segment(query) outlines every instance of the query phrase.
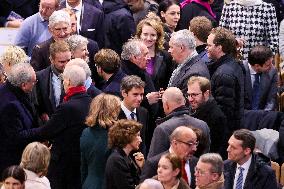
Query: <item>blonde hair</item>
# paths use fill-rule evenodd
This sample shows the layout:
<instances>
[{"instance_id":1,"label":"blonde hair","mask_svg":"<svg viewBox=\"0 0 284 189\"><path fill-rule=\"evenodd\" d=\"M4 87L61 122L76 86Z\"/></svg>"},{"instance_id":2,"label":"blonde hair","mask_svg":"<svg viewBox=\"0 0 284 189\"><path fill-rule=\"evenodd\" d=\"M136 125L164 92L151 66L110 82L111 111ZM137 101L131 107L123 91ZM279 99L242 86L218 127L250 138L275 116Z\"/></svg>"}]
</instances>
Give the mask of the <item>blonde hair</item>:
<instances>
[{"instance_id":1,"label":"blonde hair","mask_svg":"<svg viewBox=\"0 0 284 189\"><path fill-rule=\"evenodd\" d=\"M25 52L24 50L17 46L12 45L7 47L6 47L3 53L0 57L0 63L2 63L4 65L12 66L19 63L27 63L28 61L28 57Z\"/></svg>"},{"instance_id":2,"label":"blonde hair","mask_svg":"<svg viewBox=\"0 0 284 189\"><path fill-rule=\"evenodd\" d=\"M146 18L142 20L141 20L137 26L137 30L136 35L137 38L141 38L140 37L142 33L142 29L144 25L147 25L153 28L157 33L157 40L155 44L156 49L160 50L164 49L164 32L163 25L161 20L155 13L151 12L146 16Z\"/></svg>"},{"instance_id":3,"label":"blonde hair","mask_svg":"<svg viewBox=\"0 0 284 189\"><path fill-rule=\"evenodd\" d=\"M38 142L33 142L29 144L28 144L24 150L22 156L20 166L37 174L40 173L41 173L44 175L46 175L48 168L50 160L50 152L48 148L44 145Z\"/></svg>"},{"instance_id":4,"label":"blonde hair","mask_svg":"<svg viewBox=\"0 0 284 189\"><path fill-rule=\"evenodd\" d=\"M110 127L115 123L120 112L121 104L121 102L119 98L113 95L103 93L95 97L92 101L90 107L89 115L87 116L85 124L86 123L89 127L93 127L97 124L101 127L106 128Z\"/></svg>"}]
</instances>

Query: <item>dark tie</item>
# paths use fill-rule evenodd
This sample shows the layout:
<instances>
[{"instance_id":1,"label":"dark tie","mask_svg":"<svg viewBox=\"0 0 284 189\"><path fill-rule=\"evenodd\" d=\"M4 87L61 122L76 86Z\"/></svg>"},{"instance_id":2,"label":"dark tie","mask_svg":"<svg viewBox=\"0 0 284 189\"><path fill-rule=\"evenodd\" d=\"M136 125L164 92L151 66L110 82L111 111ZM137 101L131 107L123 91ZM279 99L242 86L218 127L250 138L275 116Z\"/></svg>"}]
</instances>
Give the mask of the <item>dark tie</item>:
<instances>
[{"instance_id":1,"label":"dark tie","mask_svg":"<svg viewBox=\"0 0 284 189\"><path fill-rule=\"evenodd\" d=\"M135 113L133 112L132 111L130 115L132 120L136 120L135 117Z\"/></svg>"},{"instance_id":2,"label":"dark tie","mask_svg":"<svg viewBox=\"0 0 284 189\"><path fill-rule=\"evenodd\" d=\"M260 75L262 74L258 73L256 74L255 75L255 79L253 85L252 103L252 110L257 110L258 108L259 101L260 97Z\"/></svg>"},{"instance_id":3,"label":"dark tie","mask_svg":"<svg viewBox=\"0 0 284 189\"><path fill-rule=\"evenodd\" d=\"M190 184L188 182L188 179L187 174L185 169L186 161L184 160L182 160L182 171L181 169L182 178L188 183L186 184Z\"/></svg>"},{"instance_id":4,"label":"dark tie","mask_svg":"<svg viewBox=\"0 0 284 189\"><path fill-rule=\"evenodd\" d=\"M240 167L238 168L240 172L239 173L236 184L236 189L242 189L243 187L242 188L243 182L243 174L244 168L242 167Z\"/></svg>"}]
</instances>

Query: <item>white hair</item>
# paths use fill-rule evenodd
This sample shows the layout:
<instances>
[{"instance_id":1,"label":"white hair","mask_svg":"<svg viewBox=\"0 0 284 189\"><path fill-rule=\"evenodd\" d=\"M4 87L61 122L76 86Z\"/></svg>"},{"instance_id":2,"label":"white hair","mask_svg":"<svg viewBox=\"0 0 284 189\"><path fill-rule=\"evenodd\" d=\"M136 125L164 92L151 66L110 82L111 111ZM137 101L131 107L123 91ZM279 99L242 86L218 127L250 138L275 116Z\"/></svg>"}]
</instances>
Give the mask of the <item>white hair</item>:
<instances>
[{"instance_id":1,"label":"white hair","mask_svg":"<svg viewBox=\"0 0 284 189\"><path fill-rule=\"evenodd\" d=\"M59 11L54 11L50 17L49 18L49 27L53 28L55 25L61 22L65 22L66 23L70 26L71 26L71 20L70 16L66 11L62 10L57 10Z\"/></svg>"},{"instance_id":2,"label":"white hair","mask_svg":"<svg viewBox=\"0 0 284 189\"><path fill-rule=\"evenodd\" d=\"M153 179L147 179L143 181L140 186L139 189L141 188L142 189L146 189L144 188L151 189L164 189L164 188L160 181Z\"/></svg>"},{"instance_id":3,"label":"white hair","mask_svg":"<svg viewBox=\"0 0 284 189\"><path fill-rule=\"evenodd\" d=\"M65 65L67 66L71 66L75 65L79 66L84 69L87 78L91 76L91 71L88 64L83 59L79 58L76 58L71 60Z\"/></svg>"},{"instance_id":4,"label":"white hair","mask_svg":"<svg viewBox=\"0 0 284 189\"><path fill-rule=\"evenodd\" d=\"M137 56L141 54L141 44L143 43L140 39L134 38L129 40L123 45L122 49L121 58L124 60L128 60L133 56Z\"/></svg>"},{"instance_id":5,"label":"white hair","mask_svg":"<svg viewBox=\"0 0 284 189\"><path fill-rule=\"evenodd\" d=\"M196 46L196 43L193 33L186 29L182 29L184 30L180 30L171 34L171 39L170 39L174 44L179 45L183 45L189 49L194 50L195 50Z\"/></svg>"},{"instance_id":6,"label":"white hair","mask_svg":"<svg viewBox=\"0 0 284 189\"><path fill-rule=\"evenodd\" d=\"M19 63L17 64L16 64L11 67L11 71L8 74L8 80L13 86L20 87L21 85L21 84L29 82L32 80L33 74L35 74L35 72L32 66L28 63Z\"/></svg>"},{"instance_id":7,"label":"white hair","mask_svg":"<svg viewBox=\"0 0 284 189\"><path fill-rule=\"evenodd\" d=\"M71 51L77 50L75 49L77 48L88 44L88 42L87 38L84 37L80 35L71 35L67 40L67 42L69 46Z\"/></svg>"},{"instance_id":8,"label":"white hair","mask_svg":"<svg viewBox=\"0 0 284 189\"><path fill-rule=\"evenodd\" d=\"M86 78L86 74L83 68L77 65L71 65L73 66L69 66L65 67L63 74L63 79L67 79L70 80L70 85L75 87L76 86L83 86L85 84Z\"/></svg>"}]
</instances>

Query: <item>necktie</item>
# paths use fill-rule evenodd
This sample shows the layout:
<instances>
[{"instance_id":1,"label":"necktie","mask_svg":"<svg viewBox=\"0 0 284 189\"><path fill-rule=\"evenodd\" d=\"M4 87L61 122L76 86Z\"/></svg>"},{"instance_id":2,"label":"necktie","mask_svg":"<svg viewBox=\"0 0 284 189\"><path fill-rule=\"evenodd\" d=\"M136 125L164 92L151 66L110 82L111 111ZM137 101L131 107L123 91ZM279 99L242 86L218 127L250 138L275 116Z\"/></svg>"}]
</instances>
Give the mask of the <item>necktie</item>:
<instances>
[{"instance_id":1,"label":"necktie","mask_svg":"<svg viewBox=\"0 0 284 189\"><path fill-rule=\"evenodd\" d=\"M189 184L188 181L187 173L186 172L185 167L186 161L184 160L182 160L182 171L181 169L182 178L187 182L185 183Z\"/></svg>"},{"instance_id":2,"label":"necktie","mask_svg":"<svg viewBox=\"0 0 284 189\"><path fill-rule=\"evenodd\" d=\"M252 110L257 110L258 108L259 101L260 97L260 73L256 73L258 74L255 74L255 79L253 84L253 88L252 103Z\"/></svg>"},{"instance_id":3,"label":"necktie","mask_svg":"<svg viewBox=\"0 0 284 189\"><path fill-rule=\"evenodd\" d=\"M132 120L136 120L135 117L135 113L133 112L132 111L130 115Z\"/></svg>"},{"instance_id":4,"label":"necktie","mask_svg":"<svg viewBox=\"0 0 284 189\"><path fill-rule=\"evenodd\" d=\"M242 188L243 182L243 174L244 168L242 167L240 167L238 168L240 172L239 173L236 184L236 189L242 189L243 187Z\"/></svg>"}]
</instances>

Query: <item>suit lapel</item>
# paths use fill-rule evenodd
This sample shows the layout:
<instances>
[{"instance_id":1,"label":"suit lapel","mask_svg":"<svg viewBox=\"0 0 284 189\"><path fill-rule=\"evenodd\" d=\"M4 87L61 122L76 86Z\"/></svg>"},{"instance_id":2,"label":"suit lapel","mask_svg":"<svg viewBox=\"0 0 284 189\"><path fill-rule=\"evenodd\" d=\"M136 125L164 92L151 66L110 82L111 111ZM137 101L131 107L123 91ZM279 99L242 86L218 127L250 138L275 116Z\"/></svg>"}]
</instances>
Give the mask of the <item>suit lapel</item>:
<instances>
[{"instance_id":1,"label":"suit lapel","mask_svg":"<svg viewBox=\"0 0 284 189\"><path fill-rule=\"evenodd\" d=\"M49 86L49 94L48 94L51 105L53 110L57 109L56 108L54 93L52 81L53 72L51 71L51 67L49 70L49 76L46 82L47 82L47 89Z\"/></svg>"}]
</instances>

